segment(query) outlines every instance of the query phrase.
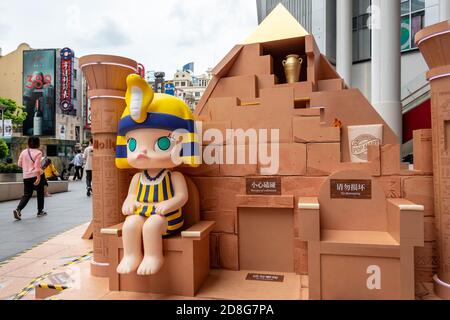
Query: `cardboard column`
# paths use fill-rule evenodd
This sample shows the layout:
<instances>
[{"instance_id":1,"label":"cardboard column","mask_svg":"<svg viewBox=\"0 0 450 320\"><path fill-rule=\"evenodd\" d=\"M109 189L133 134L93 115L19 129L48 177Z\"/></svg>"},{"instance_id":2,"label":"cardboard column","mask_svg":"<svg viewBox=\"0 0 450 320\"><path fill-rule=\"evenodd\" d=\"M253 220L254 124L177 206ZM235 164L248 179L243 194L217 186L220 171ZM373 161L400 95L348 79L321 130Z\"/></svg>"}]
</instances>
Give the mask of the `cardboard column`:
<instances>
[{"instance_id":1,"label":"cardboard column","mask_svg":"<svg viewBox=\"0 0 450 320\"><path fill-rule=\"evenodd\" d=\"M90 272L95 276L107 276L108 264L107 239L100 232L101 228L108 227L122 222L124 218L121 212L122 203L126 196L131 173L127 171L119 171L115 165L115 149L118 121L125 107L126 77L131 74L136 72L137 65L135 61L121 57L106 55L91 55L80 58L80 64L89 87L88 95L91 103L91 128L94 142L93 171L93 244L94 254Z\"/></svg>"},{"instance_id":2,"label":"cardboard column","mask_svg":"<svg viewBox=\"0 0 450 320\"><path fill-rule=\"evenodd\" d=\"M435 204L435 211L439 258L439 265L438 272L434 277L434 283L435 293L442 298L450 299L450 177L450 49L450 22L446 21L426 28L417 33L415 40L426 61L430 70L427 74L427 78L430 82L431 88L432 138Z\"/></svg>"}]
</instances>

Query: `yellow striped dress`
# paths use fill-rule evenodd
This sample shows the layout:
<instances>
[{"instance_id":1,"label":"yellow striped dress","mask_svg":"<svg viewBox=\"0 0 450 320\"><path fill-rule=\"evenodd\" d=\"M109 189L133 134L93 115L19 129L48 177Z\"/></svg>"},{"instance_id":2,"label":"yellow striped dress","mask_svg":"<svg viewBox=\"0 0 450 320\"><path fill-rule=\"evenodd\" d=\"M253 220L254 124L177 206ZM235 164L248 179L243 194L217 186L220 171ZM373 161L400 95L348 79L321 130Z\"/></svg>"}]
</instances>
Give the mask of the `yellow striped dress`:
<instances>
[{"instance_id":1,"label":"yellow striped dress","mask_svg":"<svg viewBox=\"0 0 450 320\"><path fill-rule=\"evenodd\" d=\"M174 195L174 191L171 179L171 172L166 169L161 178L157 179L154 183L142 183L142 174L141 174L137 191L137 201L145 204L138 208L135 209L135 215L139 215L147 218L155 214L155 204L165 200L171 199ZM175 233L180 230L184 222L183 216L181 207L179 209L165 215L168 222L168 229L164 235L170 235Z\"/></svg>"}]
</instances>

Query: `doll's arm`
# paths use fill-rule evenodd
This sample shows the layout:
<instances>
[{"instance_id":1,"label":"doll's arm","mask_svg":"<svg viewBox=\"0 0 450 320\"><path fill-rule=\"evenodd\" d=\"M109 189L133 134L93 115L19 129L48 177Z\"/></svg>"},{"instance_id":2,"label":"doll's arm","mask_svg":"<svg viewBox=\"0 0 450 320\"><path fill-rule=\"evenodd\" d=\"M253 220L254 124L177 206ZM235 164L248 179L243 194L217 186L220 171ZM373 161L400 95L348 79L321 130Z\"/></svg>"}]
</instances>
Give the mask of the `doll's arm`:
<instances>
[{"instance_id":1,"label":"doll's arm","mask_svg":"<svg viewBox=\"0 0 450 320\"><path fill-rule=\"evenodd\" d=\"M132 215L137 207L141 205L137 201L137 196L136 192L140 176L140 174L139 173L134 175L130 184L128 192L128 195L123 204L122 209L122 213L125 215Z\"/></svg>"},{"instance_id":2,"label":"doll's arm","mask_svg":"<svg viewBox=\"0 0 450 320\"><path fill-rule=\"evenodd\" d=\"M173 185L174 193L174 197L168 200L160 202L156 206L156 213L164 215L168 213L172 212L184 206L188 200L188 192L186 182L184 177L182 173L176 172L171 172L171 180Z\"/></svg>"}]
</instances>

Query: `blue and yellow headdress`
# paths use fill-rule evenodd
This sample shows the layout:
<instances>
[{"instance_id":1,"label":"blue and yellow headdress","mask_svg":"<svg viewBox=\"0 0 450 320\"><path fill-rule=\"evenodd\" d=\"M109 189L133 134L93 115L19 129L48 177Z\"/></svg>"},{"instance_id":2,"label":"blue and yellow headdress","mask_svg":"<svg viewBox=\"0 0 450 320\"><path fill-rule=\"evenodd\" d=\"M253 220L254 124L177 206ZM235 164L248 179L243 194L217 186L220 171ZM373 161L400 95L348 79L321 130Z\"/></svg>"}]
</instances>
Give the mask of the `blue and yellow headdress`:
<instances>
[{"instance_id":1,"label":"blue and yellow headdress","mask_svg":"<svg viewBox=\"0 0 450 320\"><path fill-rule=\"evenodd\" d=\"M182 136L181 158L183 163L195 166L199 164L199 147L193 115L189 107L182 100L170 95L164 94L154 93L150 85L137 74L132 74L127 77L127 90L125 98L127 105L119 122L118 133L116 145L116 166L120 169L124 169L131 168L127 160L127 142L125 136L127 132L142 128L150 128L170 130L173 131L182 129L185 133Z\"/></svg>"}]
</instances>

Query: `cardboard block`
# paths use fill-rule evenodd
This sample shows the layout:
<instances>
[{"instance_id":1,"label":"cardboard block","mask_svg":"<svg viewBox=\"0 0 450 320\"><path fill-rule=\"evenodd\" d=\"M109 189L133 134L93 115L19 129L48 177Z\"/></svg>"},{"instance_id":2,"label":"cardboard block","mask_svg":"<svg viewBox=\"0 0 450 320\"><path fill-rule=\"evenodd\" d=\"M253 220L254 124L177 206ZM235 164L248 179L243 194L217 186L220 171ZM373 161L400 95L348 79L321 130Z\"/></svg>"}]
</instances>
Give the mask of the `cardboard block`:
<instances>
[{"instance_id":1,"label":"cardboard block","mask_svg":"<svg viewBox=\"0 0 450 320\"><path fill-rule=\"evenodd\" d=\"M216 223L214 227L213 232L217 232L235 234L236 232L236 218L237 214L236 211L230 211L205 211L201 212L202 220L215 221Z\"/></svg>"},{"instance_id":2,"label":"cardboard block","mask_svg":"<svg viewBox=\"0 0 450 320\"><path fill-rule=\"evenodd\" d=\"M234 76L250 74L272 74L272 58L270 55L262 56L262 51L261 44L257 43L253 44L245 45L241 50L233 65L230 69L227 75L230 76Z\"/></svg>"},{"instance_id":3,"label":"cardboard block","mask_svg":"<svg viewBox=\"0 0 450 320\"><path fill-rule=\"evenodd\" d=\"M283 195L294 195L297 204L298 197L313 197L318 196L321 185L325 181L326 177L317 177L295 176L287 176L281 178L281 187Z\"/></svg>"},{"instance_id":4,"label":"cardboard block","mask_svg":"<svg viewBox=\"0 0 450 320\"><path fill-rule=\"evenodd\" d=\"M436 234L435 217L424 217L424 240L427 241L433 241L437 240L436 238Z\"/></svg>"},{"instance_id":5,"label":"cardboard block","mask_svg":"<svg viewBox=\"0 0 450 320\"><path fill-rule=\"evenodd\" d=\"M425 242L424 247L416 247L414 250L414 257L415 275L416 281L421 282L433 282L432 277L436 272L438 268L439 263L438 256L437 245L435 241Z\"/></svg>"},{"instance_id":6,"label":"cardboard block","mask_svg":"<svg viewBox=\"0 0 450 320\"><path fill-rule=\"evenodd\" d=\"M277 145L266 144L258 146L260 152L270 158L272 162L268 165L263 164L264 157L259 159L259 174L263 175L268 174L274 174L266 171L271 165L273 169L277 160L278 162L278 171L277 175L288 176L306 175L306 144L296 143L289 144L285 143L278 144L279 154L278 159L275 154L271 155L271 148L275 148Z\"/></svg>"},{"instance_id":7,"label":"cardboard block","mask_svg":"<svg viewBox=\"0 0 450 320\"><path fill-rule=\"evenodd\" d=\"M256 175L258 171L258 145L252 144L246 145L234 145L233 148L227 148L227 147L223 149L225 164L219 164L220 176L243 176ZM233 157L229 156L230 152L234 152ZM233 164L231 164L230 160L232 160Z\"/></svg>"},{"instance_id":8,"label":"cardboard block","mask_svg":"<svg viewBox=\"0 0 450 320\"><path fill-rule=\"evenodd\" d=\"M279 82L277 76L272 74L270 75L257 75L257 96L259 96L259 90L272 87Z\"/></svg>"},{"instance_id":9,"label":"cardboard block","mask_svg":"<svg viewBox=\"0 0 450 320\"><path fill-rule=\"evenodd\" d=\"M242 100L251 100L256 98L256 89L257 91L256 76L254 75L244 75L246 76L225 77L220 79L212 95L212 97L216 98L221 97L233 96L237 97Z\"/></svg>"},{"instance_id":10,"label":"cardboard block","mask_svg":"<svg viewBox=\"0 0 450 320\"><path fill-rule=\"evenodd\" d=\"M340 142L340 129L333 127L323 127L320 122L320 117L292 117L293 127L293 138L295 142L305 143L306 142Z\"/></svg>"},{"instance_id":11,"label":"cardboard block","mask_svg":"<svg viewBox=\"0 0 450 320\"><path fill-rule=\"evenodd\" d=\"M339 165L337 170L341 171L346 170L350 170L365 171L369 173L373 176L381 176L381 167L380 146L373 145L368 147L368 162L364 163L341 162Z\"/></svg>"},{"instance_id":12,"label":"cardboard block","mask_svg":"<svg viewBox=\"0 0 450 320\"><path fill-rule=\"evenodd\" d=\"M379 177L375 177L375 181L377 181L381 186L385 194L386 198L400 198L402 197L401 186L401 177L397 176L383 176Z\"/></svg>"},{"instance_id":13,"label":"cardboard block","mask_svg":"<svg viewBox=\"0 0 450 320\"><path fill-rule=\"evenodd\" d=\"M219 234L219 258L220 266L225 269L234 270L239 270L238 245L238 236L229 234Z\"/></svg>"},{"instance_id":14,"label":"cardboard block","mask_svg":"<svg viewBox=\"0 0 450 320\"><path fill-rule=\"evenodd\" d=\"M276 85L280 88L293 88L294 92L294 98L297 99L304 98L306 94L308 96L311 92L315 91L314 85L312 81L302 81L303 82L277 84L279 85Z\"/></svg>"},{"instance_id":15,"label":"cardboard block","mask_svg":"<svg viewBox=\"0 0 450 320\"><path fill-rule=\"evenodd\" d=\"M394 175L400 173L400 147L398 144L394 145L389 144L381 146L381 175Z\"/></svg>"},{"instance_id":16,"label":"cardboard block","mask_svg":"<svg viewBox=\"0 0 450 320\"><path fill-rule=\"evenodd\" d=\"M186 175L191 176L212 176L210 177L218 176L220 175L219 166L220 165L214 164L210 165L202 164L197 167L193 167L186 165L181 166L176 169L176 170L181 172Z\"/></svg>"},{"instance_id":17,"label":"cardboard block","mask_svg":"<svg viewBox=\"0 0 450 320\"><path fill-rule=\"evenodd\" d=\"M432 140L431 129L422 129L420 130L415 130L413 133L413 144L414 166L414 170L418 170L427 173L433 173L433 161L432 144Z\"/></svg>"},{"instance_id":18,"label":"cardboard block","mask_svg":"<svg viewBox=\"0 0 450 320\"><path fill-rule=\"evenodd\" d=\"M293 116L310 117L320 117L320 119L322 119L324 115L324 108L322 107L310 107L308 108L297 108L293 110Z\"/></svg>"},{"instance_id":19,"label":"cardboard block","mask_svg":"<svg viewBox=\"0 0 450 320\"><path fill-rule=\"evenodd\" d=\"M422 176L418 177L402 177L402 197L420 205L424 205L424 216L434 216L434 194L433 177L428 176Z\"/></svg>"},{"instance_id":20,"label":"cardboard block","mask_svg":"<svg viewBox=\"0 0 450 320\"><path fill-rule=\"evenodd\" d=\"M307 242L299 240L297 237L294 241L294 258L295 272L298 274L304 275L308 274L308 246Z\"/></svg>"},{"instance_id":21,"label":"cardboard block","mask_svg":"<svg viewBox=\"0 0 450 320\"><path fill-rule=\"evenodd\" d=\"M210 264L211 268L220 268L219 255L219 238L220 234L218 233L210 233Z\"/></svg>"},{"instance_id":22,"label":"cardboard block","mask_svg":"<svg viewBox=\"0 0 450 320\"><path fill-rule=\"evenodd\" d=\"M231 121L203 121L202 124L202 142L203 146L212 145L220 145L227 144L226 134L226 130L232 128ZM215 140L220 138L215 135L219 133L219 131L221 135L221 140Z\"/></svg>"},{"instance_id":23,"label":"cardboard block","mask_svg":"<svg viewBox=\"0 0 450 320\"><path fill-rule=\"evenodd\" d=\"M246 190L245 179L234 177L191 177L199 190L201 211L235 211L237 206L236 203L236 194L245 194Z\"/></svg>"},{"instance_id":24,"label":"cardboard block","mask_svg":"<svg viewBox=\"0 0 450 320\"><path fill-rule=\"evenodd\" d=\"M327 80L319 80L318 83L318 90L321 91L339 91L343 90L344 84L343 80L341 79L331 79Z\"/></svg>"},{"instance_id":25,"label":"cardboard block","mask_svg":"<svg viewBox=\"0 0 450 320\"><path fill-rule=\"evenodd\" d=\"M307 174L311 176L323 176L331 174L338 166L340 162L340 143L308 143L307 146Z\"/></svg>"}]
</instances>

